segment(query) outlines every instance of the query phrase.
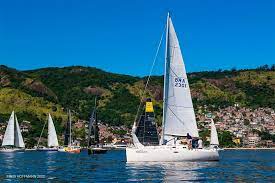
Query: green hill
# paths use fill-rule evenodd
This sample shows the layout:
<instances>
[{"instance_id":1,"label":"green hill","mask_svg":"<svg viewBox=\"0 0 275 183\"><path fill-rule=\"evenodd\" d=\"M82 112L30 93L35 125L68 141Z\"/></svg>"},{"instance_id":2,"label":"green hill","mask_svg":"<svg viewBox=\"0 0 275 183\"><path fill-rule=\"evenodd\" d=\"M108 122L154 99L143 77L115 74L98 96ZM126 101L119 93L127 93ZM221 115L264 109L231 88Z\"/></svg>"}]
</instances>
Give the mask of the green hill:
<instances>
[{"instance_id":1,"label":"green hill","mask_svg":"<svg viewBox=\"0 0 275 183\"><path fill-rule=\"evenodd\" d=\"M94 104L95 95L99 96L98 100L99 110L99 119L107 123L114 125L120 125L124 124L130 126L133 122L147 77L142 78L125 75L109 73L96 68L76 66L61 68L46 68L28 71L20 71L0 65L0 119L7 119L12 110L14 110L31 121L36 124L45 121L46 115L50 111L57 120L65 122L66 108L73 110L74 117L87 120ZM224 107L237 103L241 105L253 108L262 107L270 107L275 109L275 76L274 65L270 68L265 66L257 69L221 71L199 72L189 74L189 80L194 103L195 107L206 105L213 107L213 108ZM161 119L162 105L162 92L163 76L153 76L150 81L148 90L145 95L147 97L152 97L154 102L158 121L160 123ZM60 124L60 134L62 130L62 124Z\"/></svg>"}]
</instances>

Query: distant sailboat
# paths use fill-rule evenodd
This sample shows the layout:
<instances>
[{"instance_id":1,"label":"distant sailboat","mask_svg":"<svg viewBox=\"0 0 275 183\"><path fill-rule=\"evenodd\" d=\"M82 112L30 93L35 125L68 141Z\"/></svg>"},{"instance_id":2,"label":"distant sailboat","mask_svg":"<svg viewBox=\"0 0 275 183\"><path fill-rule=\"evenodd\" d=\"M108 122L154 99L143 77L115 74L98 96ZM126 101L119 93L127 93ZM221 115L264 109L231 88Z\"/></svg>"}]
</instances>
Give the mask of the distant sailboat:
<instances>
[{"instance_id":1,"label":"distant sailboat","mask_svg":"<svg viewBox=\"0 0 275 183\"><path fill-rule=\"evenodd\" d=\"M40 140L43 133L44 129L46 125L46 121L45 123L42 130L41 134L38 141L37 148L38 151L57 151L59 146L59 145L56 132L53 120L50 114L48 116L48 134L47 143L47 147L39 147Z\"/></svg>"},{"instance_id":2,"label":"distant sailboat","mask_svg":"<svg viewBox=\"0 0 275 183\"><path fill-rule=\"evenodd\" d=\"M137 136L140 143L146 146L151 145L158 145L159 143L159 138L156 125L154 111L153 103L149 97L146 101L145 106L145 110L143 114L144 115L141 115L140 119L137 124L136 135Z\"/></svg>"},{"instance_id":3,"label":"distant sailboat","mask_svg":"<svg viewBox=\"0 0 275 183\"><path fill-rule=\"evenodd\" d=\"M89 123L88 140L87 144L88 146L88 154L103 154L107 152L107 149L102 147L99 142L99 130L97 122L97 98L95 98L95 105L90 117Z\"/></svg>"},{"instance_id":4,"label":"distant sailboat","mask_svg":"<svg viewBox=\"0 0 275 183\"><path fill-rule=\"evenodd\" d=\"M13 111L8 122L8 123L4 136L2 144L2 148L0 151L1 152L7 152L20 151L24 150L25 146L21 132L18 122L17 117Z\"/></svg>"},{"instance_id":5,"label":"distant sailboat","mask_svg":"<svg viewBox=\"0 0 275 183\"><path fill-rule=\"evenodd\" d=\"M80 153L81 151L81 147L73 145L72 136L72 123L71 116L71 112L69 109L68 116L68 120L65 132L64 146L66 147L58 149L59 152L63 152L76 153Z\"/></svg>"},{"instance_id":6,"label":"distant sailboat","mask_svg":"<svg viewBox=\"0 0 275 183\"><path fill-rule=\"evenodd\" d=\"M130 147L126 148L127 162L156 161L162 162L166 161L211 161L220 159L219 158L218 150L202 148L192 149L182 141L187 135L197 138L199 137L193 105L189 85L181 51L177 36L170 16L168 13L166 31L166 59L164 79L163 118L162 134L159 146L145 146L140 143L135 133L137 127L135 122L132 129L132 134L134 147Z\"/></svg>"},{"instance_id":7,"label":"distant sailboat","mask_svg":"<svg viewBox=\"0 0 275 183\"><path fill-rule=\"evenodd\" d=\"M214 123L214 121L211 117L211 133L210 142L210 146L211 148L215 148L218 149L219 147L219 143L217 131Z\"/></svg>"}]
</instances>

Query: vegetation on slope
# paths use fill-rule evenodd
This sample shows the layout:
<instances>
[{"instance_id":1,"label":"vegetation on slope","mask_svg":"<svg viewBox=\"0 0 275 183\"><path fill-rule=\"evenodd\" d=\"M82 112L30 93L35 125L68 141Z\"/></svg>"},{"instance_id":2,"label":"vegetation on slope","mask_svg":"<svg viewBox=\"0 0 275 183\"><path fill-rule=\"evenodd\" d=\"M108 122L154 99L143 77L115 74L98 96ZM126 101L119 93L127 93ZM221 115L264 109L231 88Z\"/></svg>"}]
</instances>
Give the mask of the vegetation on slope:
<instances>
[{"instance_id":1,"label":"vegetation on slope","mask_svg":"<svg viewBox=\"0 0 275 183\"><path fill-rule=\"evenodd\" d=\"M88 120L91 111L94 105L95 96L98 96L99 119L107 123L114 125L125 125L130 126L135 118L140 99L150 97L153 99L157 121L160 125L162 113L163 76L153 76L150 81L148 89L144 94L143 91L147 77L142 78L110 73L94 68L77 66L61 68L49 68L27 71L19 71L4 66L0 66L0 119L7 119L14 108L18 113L19 118L31 121L33 126L37 125L37 129L41 127L41 123L45 120L47 112L51 112L60 124L65 115L66 110L70 108L77 117L81 119ZM190 73L188 76L195 108L199 106L206 105L214 108L221 108L238 103L239 105L253 108L262 107L270 107L275 109L275 75L274 66L270 67L264 66L260 68L249 70L225 70ZM63 124L58 129L59 134L61 134Z\"/></svg>"}]
</instances>

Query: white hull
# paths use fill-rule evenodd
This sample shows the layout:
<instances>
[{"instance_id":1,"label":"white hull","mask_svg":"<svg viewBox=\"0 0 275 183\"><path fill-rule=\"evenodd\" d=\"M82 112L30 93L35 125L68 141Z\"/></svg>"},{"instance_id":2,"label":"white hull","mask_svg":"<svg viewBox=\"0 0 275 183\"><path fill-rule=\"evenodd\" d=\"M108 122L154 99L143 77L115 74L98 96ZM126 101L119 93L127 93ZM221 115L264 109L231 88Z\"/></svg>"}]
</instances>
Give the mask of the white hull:
<instances>
[{"instance_id":1,"label":"white hull","mask_svg":"<svg viewBox=\"0 0 275 183\"><path fill-rule=\"evenodd\" d=\"M39 151L58 151L58 148L56 147L50 148L45 147L41 148L37 148L36 150Z\"/></svg>"},{"instance_id":2,"label":"white hull","mask_svg":"<svg viewBox=\"0 0 275 183\"><path fill-rule=\"evenodd\" d=\"M143 148L139 148L131 147L126 148L126 152L127 162L170 162L191 161L218 161L219 159L219 155L218 150L212 149L188 149L184 146L175 146L177 147L163 145L161 146L144 146Z\"/></svg>"},{"instance_id":3,"label":"white hull","mask_svg":"<svg viewBox=\"0 0 275 183\"><path fill-rule=\"evenodd\" d=\"M66 148L58 148L58 152L66 152L65 149Z\"/></svg>"},{"instance_id":4,"label":"white hull","mask_svg":"<svg viewBox=\"0 0 275 183\"><path fill-rule=\"evenodd\" d=\"M20 148L16 149L18 148L15 148L11 149L0 149L0 152L4 153L17 152L23 152L26 150L24 149L18 149Z\"/></svg>"}]
</instances>

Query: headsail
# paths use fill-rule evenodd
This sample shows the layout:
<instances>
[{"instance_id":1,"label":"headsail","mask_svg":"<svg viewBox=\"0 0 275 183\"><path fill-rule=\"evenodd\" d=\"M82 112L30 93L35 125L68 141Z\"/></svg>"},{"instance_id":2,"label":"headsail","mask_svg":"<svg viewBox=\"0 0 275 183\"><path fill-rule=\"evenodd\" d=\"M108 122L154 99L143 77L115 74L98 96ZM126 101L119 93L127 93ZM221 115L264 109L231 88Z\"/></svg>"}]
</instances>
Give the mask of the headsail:
<instances>
[{"instance_id":1,"label":"headsail","mask_svg":"<svg viewBox=\"0 0 275 183\"><path fill-rule=\"evenodd\" d=\"M219 145L218 137L217 132L213 119L211 119L211 132L210 145L212 146L215 145L213 146L218 145Z\"/></svg>"},{"instance_id":2,"label":"headsail","mask_svg":"<svg viewBox=\"0 0 275 183\"><path fill-rule=\"evenodd\" d=\"M17 147L24 148L25 146L21 132L17 118L16 114L15 117L15 126L16 124L15 133L15 140L14 144L16 148Z\"/></svg>"},{"instance_id":3,"label":"headsail","mask_svg":"<svg viewBox=\"0 0 275 183\"><path fill-rule=\"evenodd\" d=\"M49 113L48 120L48 147L55 147L59 146L56 132L52 118L50 114Z\"/></svg>"},{"instance_id":4,"label":"headsail","mask_svg":"<svg viewBox=\"0 0 275 183\"><path fill-rule=\"evenodd\" d=\"M3 140L2 145L3 146L14 146L15 144L14 145L15 139L15 117L14 110L11 115L6 129Z\"/></svg>"},{"instance_id":5,"label":"headsail","mask_svg":"<svg viewBox=\"0 0 275 183\"><path fill-rule=\"evenodd\" d=\"M163 121L163 126L162 143L171 139L175 136L186 136L188 132L192 137L198 137L198 131L195 116L191 95L188 81L185 67L180 47L175 30L173 26L172 21L168 14L167 26L166 45L166 63L165 67L164 98Z\"/></svg>"}]
</instances>

